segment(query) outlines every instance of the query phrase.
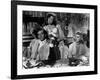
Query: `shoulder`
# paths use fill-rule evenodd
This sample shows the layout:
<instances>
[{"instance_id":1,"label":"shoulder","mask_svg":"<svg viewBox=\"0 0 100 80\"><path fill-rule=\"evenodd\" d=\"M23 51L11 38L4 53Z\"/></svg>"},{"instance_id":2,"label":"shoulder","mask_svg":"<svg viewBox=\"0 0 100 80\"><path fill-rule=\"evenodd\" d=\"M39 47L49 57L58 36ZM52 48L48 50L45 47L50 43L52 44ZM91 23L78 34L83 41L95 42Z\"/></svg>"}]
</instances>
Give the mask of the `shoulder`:
<instances>
[{"instance_id":1,"label":"shoulder","mask_svg":"<svg viewBox=\"0 0 100 80\"><path fill-rule=\"evenodd\" d=\"M69 48L75 46L76 44L76 42L72 42L74 43L70 44Z\"/></svg>"},{"instance_id":2,"label":"shoulder","mask_svg":"<svg viewBox=\"0 0 100 80\"><path fill-rule=\"evenodd\" d=\"M30 42L32 43L39 42L39 40L38 39L34 39Z\"/></svg>"},{"instance_id":3,"label":"shoulder","mask_svg":"<svg viewBox=\"0 0 100 80\"><path fill-rule=\"evenodd\" d=\"M87 47L86 44L82 43L84 44L79 44L83 47L86 48Z\"/></svg>"}]
</instances>

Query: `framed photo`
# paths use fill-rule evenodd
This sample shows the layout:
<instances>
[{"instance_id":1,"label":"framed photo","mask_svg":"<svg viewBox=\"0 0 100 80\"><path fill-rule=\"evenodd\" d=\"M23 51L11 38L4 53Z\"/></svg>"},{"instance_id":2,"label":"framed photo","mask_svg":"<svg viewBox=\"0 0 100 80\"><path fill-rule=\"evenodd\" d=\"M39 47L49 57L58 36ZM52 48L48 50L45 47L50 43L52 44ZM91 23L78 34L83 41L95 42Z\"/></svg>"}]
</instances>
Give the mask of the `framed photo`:
<instances>
[{"instance_id":1,"label":"framed photo","mask_svg":"<svg viewBox=\"0 0 100 80\"><path fill-rule=\"evenodd\" d=\"M88 5L82 4L84 5L76 4L72 4L54 3L26 1L11 1L11 77L12 79L33 78L52 77L65 76L80 75L84 75L97 74L97 6L95 5Z\"/></svg>"}]
</instances>

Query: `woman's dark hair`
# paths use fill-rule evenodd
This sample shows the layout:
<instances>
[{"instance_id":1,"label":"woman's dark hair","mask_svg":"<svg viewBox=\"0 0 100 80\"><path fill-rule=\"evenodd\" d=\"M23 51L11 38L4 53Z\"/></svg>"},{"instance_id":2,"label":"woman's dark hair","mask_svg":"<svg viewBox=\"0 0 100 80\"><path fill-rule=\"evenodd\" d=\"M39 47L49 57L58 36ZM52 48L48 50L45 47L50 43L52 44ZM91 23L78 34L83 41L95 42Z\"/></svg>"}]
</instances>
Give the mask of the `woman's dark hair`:
<instances>
[{"instance_id":1,"label":"woman's dark hair","mask_svg":"<svg viewBox=\"0 0 100 80\"><path fill-rule=\"evenodd\" d=\"M38 28L32 31L32 35L37 39L38 39L38 33L39 31L43 31L44 37L44 39L48 39L48 34L46 30L45 32L45 30L41 28Z\"/></svg>"},{"instance_id":2,"label":"woman's dark hair","mask_svg":"<svg viewBox=\"0 0 100 80\"><path fill-rule=\"evenodd\" d=\"M52 15L54 17L53 20L52 25L56 25L56 16L55 16L52 14L48 14L46 17L45 21L45 25L48 25L48 17L49 19Z\"/></svg>"},{"instance_id":3,"label":"woman's dark hair","mask_svg":"<svg viewBox=\"0 0 100 80\"><path fill-rule=\"evenodd\" d=\"M87 34L83 34L83 39L86 43L86 45L89 49L90 45L90 39L89 35L89 31L88 29Z\"/></svg>"}]
</instances>

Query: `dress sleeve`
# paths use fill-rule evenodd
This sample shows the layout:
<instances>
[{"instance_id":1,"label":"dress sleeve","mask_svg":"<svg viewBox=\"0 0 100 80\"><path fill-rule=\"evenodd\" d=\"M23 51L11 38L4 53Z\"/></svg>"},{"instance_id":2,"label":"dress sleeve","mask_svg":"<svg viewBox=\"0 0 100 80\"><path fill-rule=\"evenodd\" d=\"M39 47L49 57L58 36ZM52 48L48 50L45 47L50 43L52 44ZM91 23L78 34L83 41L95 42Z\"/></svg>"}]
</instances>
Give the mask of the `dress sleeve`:
<instances>
[{"instance_id":1,"label":"dress sleeve","mask_svg":"<svg viewBox=\"0 0 100 80\"><path fill-rule=\"evenodd\" d=\"M55 26L57 27L58 31L58 38L60 39L64 39L65 37L65 36L62 30L60 25Z\"/></svg>"},{"instance_id":2,"label":"dress sleeve","mask_svg":"<svg viewBox=\"0 0 100 80\"><path fill-rule=\"evenodd\" d=\"M27 48L31 48L34 43L35 43L35 39L33 39L30 43L29 47Z\"/></svg>"},{"instance_id":3,"label":"dress sleeve","mask_svg":"<svg viewBox=\"0 0 100 80\"><path fill-rule=\"evenodd\" d=\"M69 52L68 56L71 57L76 54L75 42L73 43L69 46Z\"/></svg>"},{"instance_id":4,"label":"dress sleeve","mask_svg":"<svg viewBox=\"0 0 100 80\"><path fill-rule=\"evenodd\" d=\"M84 43L83 48L83 53L84 51L83 55L87 57L89 57L89 49Z\"/></svg>"},{"instance_id":5,"label":"dress sleeve","mask_svg":"<svg viewBox=\"0 0 100 80\"><path fill-rule=\"evenodd\" d=\"M47 26L44 26L43 29L47 31Z\"/></svg>"},{"instance_id":6,"label":"dress sleeve","mask_svg":"<svg viewBox=\"0 0 100 80\"><path fill-rule=\"evenodd\" d=\"M51 33L54 37L58 37L57 28L54 28Z\"/></svg>"},{"instance_id":7,"label":"dress sleeve","mask_svg":"<svg viewBox=\"0 0 100 80\"><path fill-rule=\"evenodd\" d=\"M73 46L72 43L69 47L69 52L68 57L71 57L72 55L72 50Z\"/></svg>"}]
</instances>

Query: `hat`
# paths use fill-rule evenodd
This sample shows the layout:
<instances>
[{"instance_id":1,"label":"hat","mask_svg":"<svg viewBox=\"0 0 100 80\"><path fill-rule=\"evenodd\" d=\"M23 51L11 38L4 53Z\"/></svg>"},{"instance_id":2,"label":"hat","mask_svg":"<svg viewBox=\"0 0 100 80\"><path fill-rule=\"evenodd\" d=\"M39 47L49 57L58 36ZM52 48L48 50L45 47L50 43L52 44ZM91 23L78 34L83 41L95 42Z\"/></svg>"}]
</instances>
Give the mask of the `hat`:
<instances>
[{"instance_id":1,"label":"hat","mask_svg":"<svg viewBox=\"0 0 100 80\"><path fill-rule=\"evenodd\" d=\"M56 16L56 14L52 12L51 13L47 13L47 15L51 15Z\"/></svg>"}]
</instances>

